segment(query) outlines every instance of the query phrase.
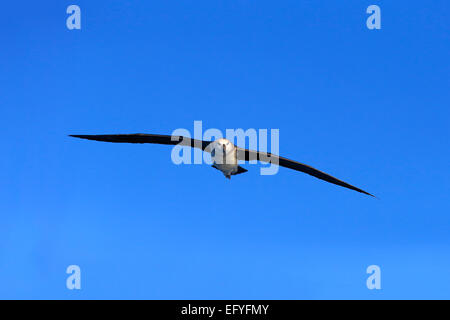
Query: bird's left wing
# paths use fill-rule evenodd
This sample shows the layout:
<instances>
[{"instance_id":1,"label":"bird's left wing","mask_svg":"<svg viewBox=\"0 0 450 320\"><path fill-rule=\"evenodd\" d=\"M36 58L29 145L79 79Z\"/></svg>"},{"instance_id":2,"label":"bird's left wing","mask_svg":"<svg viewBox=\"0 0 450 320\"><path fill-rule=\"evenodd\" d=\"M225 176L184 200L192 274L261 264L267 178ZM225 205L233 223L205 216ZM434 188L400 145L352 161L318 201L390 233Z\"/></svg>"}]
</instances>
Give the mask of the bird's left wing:
<instances>
[{"instance_id":1,"label":"bird's left wing","mask_svg":"<svg viewBox=\"0 0 450 320\"><path fill-rule=\"evenodd\" d=\"M212 142L194 139L182 136L161 135L155 134L144 134L138 133L136 134L122 134L100 135L69 135L72 137L90 140L117 143L147 143L169 145L174 145L189 146L194 148L198 148L204 151L208 151L207 146Z\"/></svg>"},{"instance_id":2,"label":"bird's left wing","mask_svg":"<svg viewBox=\"0 0 450 320\"><path fill-rule=\"evenodd\" d=\"M328 174L318 170L310 166L285 158L270 153L251 150L241 148L237 147L237 159L246 161L257 160L264 162L277 164L277 165L288 168L298 171L303 172L322 180L353 190L363 193L370 196L374 197L373 195L363 190L351 185Z\"/></svg>"}]
</instances>

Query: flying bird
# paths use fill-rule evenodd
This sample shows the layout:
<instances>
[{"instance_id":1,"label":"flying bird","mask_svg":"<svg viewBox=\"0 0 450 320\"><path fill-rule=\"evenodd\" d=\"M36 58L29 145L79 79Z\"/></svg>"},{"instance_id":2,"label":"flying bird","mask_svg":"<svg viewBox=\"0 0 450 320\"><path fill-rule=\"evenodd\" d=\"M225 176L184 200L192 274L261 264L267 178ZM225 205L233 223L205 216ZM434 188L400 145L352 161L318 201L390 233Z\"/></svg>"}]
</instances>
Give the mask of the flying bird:
<instances>
[{"instance_id":1,"label":"flying bird","mask_svg":"<svg viewBox=\"0 0 450 320\"><path fill-rule=\"evenodd\" d=\"M257 160L262 162L278 164L280 166L306 173L319 179L374 197L373 195L365 191L305 164L266 152L250 150L235 146L232 142L226 139L220 139L213 141L206 141L179 136L152 134L141 134L123 134L101 135L69 135L72 137L90 140L117 143L149 143L167 145L178 145L201 149L203 151L211 153L213 167L219 170L224 174L226 178L230 179L232 175L236 175L249 171L238 165L238 160L242 160L246 161Z\"/></svg>"}]
</instances>

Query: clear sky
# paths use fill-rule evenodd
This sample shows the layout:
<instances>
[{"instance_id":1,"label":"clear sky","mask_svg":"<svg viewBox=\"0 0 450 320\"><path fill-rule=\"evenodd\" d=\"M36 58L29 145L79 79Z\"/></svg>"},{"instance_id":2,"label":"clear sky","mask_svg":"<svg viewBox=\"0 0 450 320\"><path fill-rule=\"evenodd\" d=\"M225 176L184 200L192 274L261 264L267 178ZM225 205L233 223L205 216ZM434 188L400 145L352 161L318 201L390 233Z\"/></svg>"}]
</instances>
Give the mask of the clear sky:
<instances>
[{"instance_id":1,"label":"clear sky","mask_svg":"<svg viewBox=\"0 0 450 320\"><path fill-rule=\"evenodd\" d=\"M449 122L450 116L450 4L448 0L410 1L86 1L8 1L1 5L0 26L0 127L2 139L0 187L0 298L117 299L341 299L450 298ZM280 129L280 155L317 167L378 196L372 198L284 168L275 176L260 176L258 165L245 165L249 172L229 179L207 165L173 165L170 146L109 144L68 138L67 134L134 133L138 132L168 134L179 127L193 130L193 121L202 120L204 128ZM66 7L72 3L81 6L81 30L66 29ZM382 30L368 30L366 8L373 3L381 6ZM366 289L366 267L377 264L381 269L381 290ZM67 266L80 265L82 290L66 289Z\"/></svg>"}]
</instances>

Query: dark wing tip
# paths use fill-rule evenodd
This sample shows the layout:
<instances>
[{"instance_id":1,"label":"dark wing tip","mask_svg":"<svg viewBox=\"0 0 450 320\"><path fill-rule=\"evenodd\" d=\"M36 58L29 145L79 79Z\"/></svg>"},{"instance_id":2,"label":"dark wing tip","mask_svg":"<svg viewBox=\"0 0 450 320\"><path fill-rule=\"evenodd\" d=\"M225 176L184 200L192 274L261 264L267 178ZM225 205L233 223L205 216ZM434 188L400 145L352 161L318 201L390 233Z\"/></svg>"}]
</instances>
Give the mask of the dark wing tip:
<instances>
[{"instance_id":1,"label":"dark wing tip","mask_svg":"<svg viewBox=\"0 0 450 320\"><path fill-rule=\"evenodd\" d=\"M376 196L359 188L358 188L343 181L339 180L333 177L333 179L335 179L335 181L327 181L332 183L346 188L352 190L359 192L372 197L376 199L378 199Z\"/></svg>"},{"instance_id":2,"label":"dark wing tip","mask_svg":"<svg viewBox=\"0 0 450 320\"><path fill-rule=\"evenodd\" d=\"M374 195L365 191L361 190L357 190L362 193L370 196L375 198L376 199L380 199L378 198Z\"/></svg>"},{"instance_id":3,"label":"dark wing tip","mask_svg":"<svg viewBox=\"0 0 450 320\"><path fill-rule=\"evenodd\" d=\"M91 140L95 140L95 136L89 135L67 135L70 137L84 139Z\"/></svg>"},{"instance_id":4,"label":"dark wing tip","mask_svg":"<svg viewBox=\"0 0 450 320\"><path fill-rule=\"evenodd\" d=\"M126 140L128 136L134 136L132 135L68 135L71 137L82 139L98 141L109 142L136 142L134 141L128 141Z\"/></svg>"}]
</instances>

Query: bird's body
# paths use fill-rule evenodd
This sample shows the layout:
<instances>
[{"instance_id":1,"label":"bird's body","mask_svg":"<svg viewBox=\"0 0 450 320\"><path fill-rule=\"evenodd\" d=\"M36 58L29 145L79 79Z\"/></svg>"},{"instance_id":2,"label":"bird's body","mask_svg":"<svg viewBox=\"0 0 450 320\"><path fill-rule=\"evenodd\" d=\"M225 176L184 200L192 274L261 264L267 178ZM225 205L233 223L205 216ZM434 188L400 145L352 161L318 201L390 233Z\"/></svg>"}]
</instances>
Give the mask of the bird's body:
<instances>
[{"instance_id":1,"label":"bird's body","mask_svg":"<svg viewBox=\"0 0 450 320\"><path fill-rule=\"evenodd\" d=\"M219 139L215 141L205 141L193 139L181 136L177 136L150 134L117 134L113 135L70 135L73 137L84 139L108 142L121 143L150 143L157 144L186 146L200 149L206 152L210 152L213 163L213 167L221 171L226 178L230 179L232 175L240 174L248 171L237 164L239 159L245 161L254 160L258 160L262 162L272 163L280 166L303 172L320 179L340 186L372 196L373 195L363 190L351 185L328 174L307 165L285 158L270 153L245 149L235 146L232 142L226 139Z\"/></svg>"},{"instance_id":2,"label":"bird's body","mask_svg":"<svg viewBox=\"0 0 450 320\"><path fill-rule=\"evenodd\" d=\"M236 148L229 140L225 139L219 139L211 144L211 156L213 163L213 167L221 171L226 177L230 179L232 175L236 174L238 171L238 164Z\"/></svg>"}]
</instances>

